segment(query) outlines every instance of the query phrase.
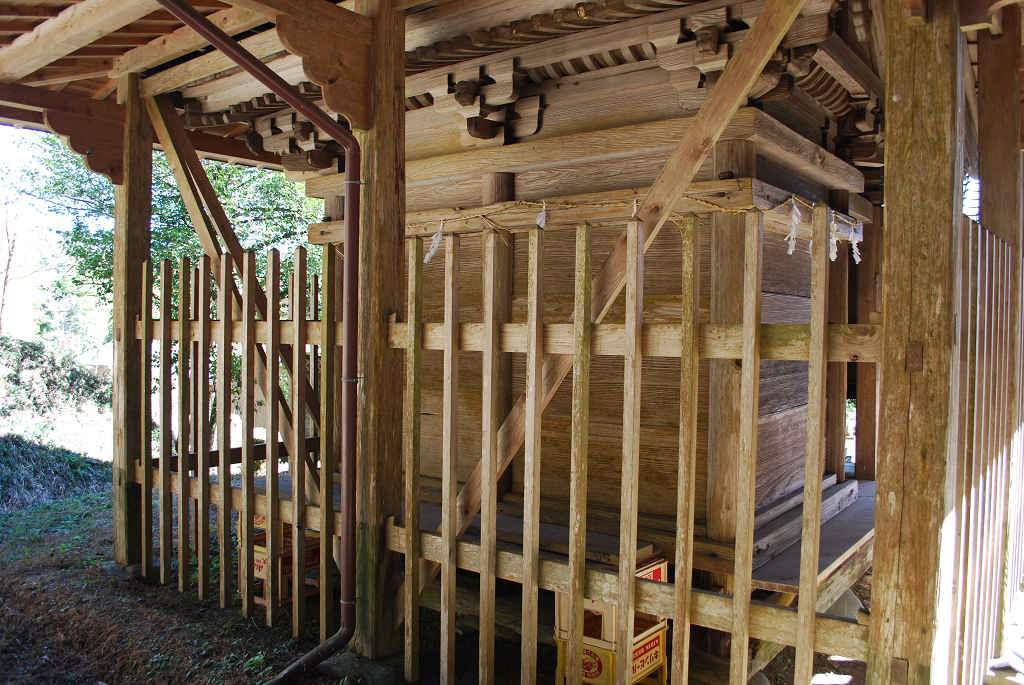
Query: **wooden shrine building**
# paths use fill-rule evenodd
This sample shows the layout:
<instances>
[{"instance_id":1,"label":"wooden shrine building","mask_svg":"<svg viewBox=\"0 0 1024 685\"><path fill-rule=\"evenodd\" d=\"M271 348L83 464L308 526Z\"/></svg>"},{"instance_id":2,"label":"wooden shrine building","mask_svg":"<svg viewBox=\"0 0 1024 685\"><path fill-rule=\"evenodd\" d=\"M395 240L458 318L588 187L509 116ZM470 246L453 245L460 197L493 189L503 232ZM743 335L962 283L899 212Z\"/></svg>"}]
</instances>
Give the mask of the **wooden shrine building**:
<instances>
[{"instance_id":1,"label":"wooden shrine building","mask_svg":"<svg viewBox=\"0 0 1024 685\"><path fill-rule=\"evenodd\" d=\"M810 684L814 651L865 662L870 684L981 683L1024 575L1024 408L1022 404L1022 25L1019 5L1001 0L348 0L9 0L0 5L0 122L54 133L116 187L114 266L114 500L116 560L157 581L303 632L317 625L323 646L280 677L282 683L346 644L374 660L404 651L406 680L419 679L420 605L440 611L440 682L455 682L455 620L472 615L479 629L479 682L493 682L498 635L518 634L524 683L536 683L538 643L558 645L560 682L743 684L786 646L796 646L796 682ZM205 158L278 170L324 201L325 218L307 231L322 258L245 252L201 164ZM149 261L153 148L166 155L206 255L198 263ZM871 567L871 612L838 616L828 608ZM964 216L966 187L980 188L980 215Z\"/></svg>"}]
</instances>

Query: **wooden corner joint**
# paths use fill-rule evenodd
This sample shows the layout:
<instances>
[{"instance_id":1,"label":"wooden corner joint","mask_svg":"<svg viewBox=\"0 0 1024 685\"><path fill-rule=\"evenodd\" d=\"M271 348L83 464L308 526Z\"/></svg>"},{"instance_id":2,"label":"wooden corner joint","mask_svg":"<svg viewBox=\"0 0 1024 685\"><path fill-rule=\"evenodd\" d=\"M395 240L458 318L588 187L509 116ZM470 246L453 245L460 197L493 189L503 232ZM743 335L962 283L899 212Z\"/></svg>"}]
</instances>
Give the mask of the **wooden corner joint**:
<instances>
[{"instance_id":1,"label":"wooden corner joint","mask_svg":"<svg viewBox=\"0 0 1024 685\"><path fill-rule=\"evenodd\" d=\"M59 137L69 149L82 156L88 169L107 178L115 185L121 185L123 181L123 138L124 124L106 126L98 123L96 118L55 110L43 110L43 116L46 127Z\"/></svg>"},{"instance_id":2,"label":"wooden corner joint","mask_svg":"<svg viewBox=\"0 0 1024 685\"><path fill-rule=\"evenodd\" d=\"M326 24L312 21L313 17L282 14L277 16L276 28L280 41L290 53L302 58L304 72L309 80L320 86L328 109L345 117L353 128L367 129L371 126L372 114L369 99L371 71L372 19L335 5L329 5L330 20Z\"/></svg>"}]
</instances>

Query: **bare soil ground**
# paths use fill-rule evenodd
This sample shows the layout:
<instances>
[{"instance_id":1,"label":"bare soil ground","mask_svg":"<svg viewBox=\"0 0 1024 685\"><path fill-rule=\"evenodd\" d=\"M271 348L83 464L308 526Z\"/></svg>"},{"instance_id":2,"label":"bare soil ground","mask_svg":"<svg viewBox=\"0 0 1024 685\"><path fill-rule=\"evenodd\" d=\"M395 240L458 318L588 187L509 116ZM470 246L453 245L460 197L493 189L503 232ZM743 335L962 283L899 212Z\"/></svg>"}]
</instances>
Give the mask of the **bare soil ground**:
<instances>
[{"instance_id":1,"label":"bare soil ground","mask_svg":"<svg viewBox=\"0 0 1024 685\"><path fill-rule=\"evenodd\" d=\"M112 558L112 517L109 494L91 494L7 514L0 514L0 682L21 685L37 684L198 683L238 684L259 683L316 645L315 639L291 640L289 619L273 630L255 620L243 620L238 608L220 609L216 600L201 602L192 594L181 595L175 588L149 586L130 580L122 580L101 567ZM332 683L338 680L317 674L304 679L305 683Z\"/></svg>"}]
</instances>

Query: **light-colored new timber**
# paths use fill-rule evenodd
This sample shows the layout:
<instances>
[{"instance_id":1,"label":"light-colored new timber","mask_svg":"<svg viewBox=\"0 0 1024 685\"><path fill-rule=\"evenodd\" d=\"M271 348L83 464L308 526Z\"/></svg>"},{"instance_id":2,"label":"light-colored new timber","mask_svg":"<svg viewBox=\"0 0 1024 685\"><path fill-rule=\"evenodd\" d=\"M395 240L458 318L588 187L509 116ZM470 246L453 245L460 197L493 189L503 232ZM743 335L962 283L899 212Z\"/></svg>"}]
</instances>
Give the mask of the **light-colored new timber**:
<instances>
[{"instance_id":1,"label":"light-colored new timber","mask_svg":"<svg viewBox=\"0 0 1024 685\"><path fill-rule=\"evenodd\" d=\"M142 72L151 67L171 61L203 47L209 44L191 28L185 26L168 35L162 36L129 51L116 59L110 73L112 79L128 73ZM244 8L236 7L215 12L205 18L230 35L236 35L254 28L267 21L264 16Z\"/></svg>"},{"instance_id":2,"label":"light-colored new timber","mask_svg":"<svg viewBox=\"0 0 1024 685\"><path fill-rule=\"evenodd\" d=\"M266 502L266 545L268 561L263 594L266 604L266 622L268 626L276 626L283 592L279 581L280 557L283 544L282 535L283 506L279 494L280 443L276 440L269 440L267 450ZM265 289L266 293L268 334L266 344L267 359L278 359L281 343L280 253L275 249L268 250ZM266 434L272 436L280 434L281 416L280 365L270 363L267 367L266 400L264 407Z\"/></svg>"},{"instance_id":3,"label":"light-colored new timber","mask_svg":"<svg viewBox=\"0 0 1024 685\"><path fill-rule=\"evenodd\" d=\"M173 404L173 390L172 375L174 363L172 356L172 337L170 328L173 312L173 267L169 259L163 259L160 265L160 304L159 385L160 401L159 424L160 428L158 486L160 495L158 509L160 580L161 585L169 585L172 579L171 572L173 552L173 504L170 485L170 459L174 449L172 410Z\"/></svg>"},{"instance_id":4,"label":"light-colored new timber","mask_svg":"<svg viewBox=\"0 0 1024 685\"><path fill-rule=\"evenodd\" d=\"M497 242L499 238L495 229L482 233L483 316L483 335L481 416L482 478L485 488L481 505L481 551L478 677L481 683L493 682L494 675L495 626L494 622L495 582L494 568L497 545L497 494L498 476L497 431L501 420L498 415L499 334L499 291ZM532 533L524 527L524 547L532 542L528 536Z\"/></svg>"},{"instance_id":5,"label":"light-colored new timber","mask_svg":"<svg viewBox=\"0 0 1024 685\"><path fill-rule=\"evenodd\" d=\"M627 226L627 238L625 284L626 314L624 336L624 396L623 403L620 550L619 556L618 589L619 599L617 617L615 675L617 682L630 682L632 675L632 662L634 627L634 588L636 581L636 552L638 497L640 464L640 412L642 365L643 287L645 227L643 221L633 220Z\"/></svg>"},{"instance_id":6,"label":"light-colored new timber","mask_svg":"<svg viewBox=\"0 0 1024 685\"><path fill-rule=\"evenodd\" d=\"M737 684L747 683L748 647L750 631L749 603L753 557L755 506L755 481L757 454L758 390L760 379L760 325L762 282L762 249L763 233L761 213L755 210L746 214L743 283L743 317L744 337L741 376L740 421L736 497L736 536L735 569L733 579L733 615L731 637L730 682Z\"/></svg>"},{"instance_id":7,"label":"light-colored new timber","mask_svg":"<svg viewBox=\"0 0 1024 685\"><path fill-rule=\"evenodd\" d=\"M826 334L828 315L828 208L818 204L814 210L815 235L812 243L811 334L808 377L807 433L804 472L804 491L800 573L800 596L805 597L818 594L818 563L820 535L822 460L820 455L824 452L826 383ZM798 607L798 626L795 680L798 685L810 685L813 672L813 656L815 607L805 602Z\"/></svg>"},{"instance_id":8,"label":"light-colored new timber","mask_svg":"<svg viewBox=\"0 0 1024 685\"><path fill-rule=\"evenodd\" d=\"M179 324L178 350L178 377L179 381L178 396L178 455L190 454L191 416L190 405L191 401L190 362L191 342L185 326ZM178 518L178 567L179 591L184 592L190 589L191 585L189 529L191 518L191 480L180 476L185 472L185 467L179 463ZM178 324L191 320L191 262L187 256L180 259L178 275L179 281Z\"/></svg>"},{"instance_id":9,"label":"light-colored new timber","mask_svg":"<svg viewBox=\"0 0 1024 685\"><path fill-rule=\"evenodd\" d=\"M241 317L243 328L241 343L240 409L242 426L242 506L238 521L240 583L239 592L244 618L253 618L255 605L253 564L254 560L255 472L256 467L254 455L255 447L254 437L256 400L255 387L255 317L256 262L254 251L246 254L242 272L242 306ZM272 462L267 461L269 473Z\"/></svg>"},{"instance_id":10,"label":"light-colored new timber","mask_svg":"<svg viewBox=\"0 0 1024 685\"><path fill-rule=\"evenodd\" d=\"M407 682L416 682L419 678L419 598L417 594L420 553L419 549L421 417L422 329L423 303L423 239L414 236L409 242L407 267L408 295L406 320L412 333L406 353L406 377L403 410L403 446L405 458L405 505L406 553L404 557L406 580L404 586L405 622L404 676Z\"/></svg>"},{"instance_id":11,"label":"light-colored new timber","mask_svg":"<svg viewBox=\"0 0 1024 685\"><path fill-rule=\"evenodd\" d=\"M306 286L307 278L306 249L300 246L294 251L293 286L290 290L291 299L290 306L293 331L292 351L294 356L291 378L290 395L292 414L292 439L289 445L289 469L292 480L292 575L292 636L300 639L305 633L306 583L305 574L299 571L305 568L306 527L305 522L305 510L307 469L305 456L306 400L306 329L304 323L307 317L307 303ZM320 540L322 549L330 546L329 540Z\"/></svg>"},{"instance_id":12,"label":"light-colored new timber","mask_svg":"<svg viewBox=\"0 0 1024 685\"><path fill-rule=\"evenodd\" d=\"M573 368L569 521L570 533L568 575L569 621L566 651L566 685L583 685L582 663L583 657L585 578L587 519L588 444L589 434L591 318L592 226L582 221L577 227L575 249L574 304L573 325ZM542 393L539 360L536 369L538 376L535 380L536 394Z\"/></svg>"},{"instance_id":13,"label":"light-colored new timber","mask_svg":"<svg viewBox=\"0 0 1024 685\"><path fill-rule=\"evenodd\" d=\"M217 484L223 501L230 501L231 473L231 423L232 409L233 305L232 289L234 285L234 271L230 260L221 260L217 307L218 326L216 382L217 434L219 457ZM218 508L219 596L221 608L232 606L234 599L232 566L233 548L230 508L222 505Z\"/></svg>"},{"instance_id":14,"label":"light-colored new timber","mask_svg":"<svg viewBox=\"0 0 1024 685\"><path fill-rule=\"evenodd\" d=\"M441 665L440 674L442 684L453 685L455 677L455 596L456 592L457 546L459 534L457 506L458 413L459 347L459 292L460 236L450 234L445 241L444 303L445 311L444 334L443 428L442 447L442 523L441 538L444 551L441 566ZM425 574L421 571L419 594L422 594Z\"/></svg>"},{"instance_id":15,"label":"light-colored new timber","mask_svg":"<svg viewBox=\"0 0 1024 685\"><path fill-rule=\"evenodd\" d=\"M30 32L17 37L10 45L0 49L0 82L5 83L16 81L56 60L60 59L102 37L159 9L159 4L154 0L86 0L78 4L71 5L57 16L42 23Z\"/></svg>"},{"instance_id":16,"label":"light-colored new timber","mask_svg":"<svg viewBox=\"0 0 1024 685\"><path fill-rule=\"evenodd\" d=\"M199 599L204 600L210 598L211 551L210 486L211 453L213 446L213 434L210 416L211 388L208 380L210 376L210 359L212 343L211 300L211 259L205 255L200 259L196 289L193 295L198 305L196 312L199 328L199 338L192 350L198 355L193 359L192 378L196 394L192 408L196 443L193 447L198 456L197 460L198 492L196 507L197 528L195 532Z\"/></svg>"},{"instance_id":17,"label":"light-colored new timber","mask_svg":"<svg viewBox=\"0 0 1024 685\"><path fill-rule=\"evenodd\" d=\"M682 285L681 298L683 317L680 333L680 407L676 550L675 565L675 615L679 617L673 624L673 656L671 664L671 675L674 682L688 682L690 643L690 605L692 585L697 446L698 435L700 273L700 234L696 215L687 214L680 223L682 242Z\"/></svg>"},{"instance_id":18,"label":"light-colored new timber","mask_svg":"<svg viewBox=\"0 0 1024 685\"><path fill-rule=\"evenodd\" d=\"M537 681L537 643L540 536L541 441L543 336L543 291L544 235L543 228L534 228L529 235L527 340L526 403L526 430L524 468L523 562L524 569L522 601L521 685L535 685ZM576 549L569 550L580 553L578 539ZM497 447L497 434L495 430L495 452ZM584 276L589 280L589 269ZM570 548L574 541L570 537Z\"/></svg>"},{"instance_id":19,"label":"light-colored new timber","mask_svg":"<svg viewBox=\"0 0 1024 685\"><path fill-rule=\"evenodd\" d=\"M157 579L153 565L153 476L152 469L148 467L152 462L152 374L153 362L152 358L153 298L153 281L152 264L149 259L143 263L141 310L142 325L151 332L144 335L141 341L141 385L140 392L142 421L141 422L140 451L139 462L142 467L141 490L140 494L141 542L140 562L142 575L152 583Z\"/></svg>"}]
</instances>

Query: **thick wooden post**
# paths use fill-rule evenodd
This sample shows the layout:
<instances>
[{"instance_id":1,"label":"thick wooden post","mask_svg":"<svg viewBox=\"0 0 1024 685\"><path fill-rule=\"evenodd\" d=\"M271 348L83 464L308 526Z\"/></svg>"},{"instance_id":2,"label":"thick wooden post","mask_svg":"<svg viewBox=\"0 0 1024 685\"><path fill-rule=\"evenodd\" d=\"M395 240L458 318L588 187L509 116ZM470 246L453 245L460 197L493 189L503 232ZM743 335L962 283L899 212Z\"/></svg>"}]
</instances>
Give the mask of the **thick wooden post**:
<instances>
[{"instance_id":1,"label":"thick wooden post","mask_svg":"<svg viewBox=\"0 0 1024 685\"><path fill-rule=\"evenodd\" d=\"M738 359L711 359L709 363L709 387L707 481L707 534L709 539L729 543L736 542L736 492L741 416L741 366ZM743 322L745 215L714 211L711 238L711 285L710 322L736 324ZM745 178L754 176L756 164L756 146L748 141L723 141L715 145L713 153L714 173L717 178ZM728 655L728 636L719 633L712 640L711 651L718 656ZM713 574L711 584L731 590L731 575Z\"/></svg>"},{"instance_id":2,"label":"thick wooden post","mask_svg":"<svg viewBox=\"0 0 1024 685\"><path fill-rule=\"evenodd\" d=\"M1011 319L1010 326L1014 334L1010 336L1009 365L1005 375L1008 385L1003 401L1010 421L1004 438L1006 445L1019 449L1019 441L1014 440L1018 425L1018 375L1020 275L1021 264L1019 259L1022 218L1022 176L1020 146L1020 93L1018 72L1008 60L1020 60L1020 36L1021 13L1017 4L1002 9L1003 35L994 36L987 30L978 31L979 100L979 171L981 190L980 214L981 224L1009 245L1012 257L1009 295ZM1001 571L996 581L997 607L1004 603L1007 609L1018 582L1008 571L1011 558L1000 556ZM1001 610L995 643L998 650L1001 645L1004 614ZM1003 471L999 476L1009 481L1009 459L1003 461ZM1004 536L1009 533L1004 518L1001 522ZM1011 459L1020 459L1020 454L1010 453ZM1002 502L1003 512L1008 502Z\"/></svg>"},{"instance_id":3,"label":"thick wooden post","mask_svg":"<svg viewBox=\"0 0 1024 685\"><path fill-rule=\"evenodd\" d=\"M140 316L143 299L142 265L149 258L152 172L152 131L139 94L139 77L135 74L121 76L118 83L118 102L125 107L126 120L124 134L124 169L123 184L115 187L115 212L113 282L114 304L113 310L114 354L113 412L114 421L113 462L114 553L117 563L128 565L140 562L142 545L141 490L135 479L135 466L142 454L141 377L141 350L134 333L136 317Z\"/></svg>"},{"instance_id":4,"label":"thick wooden post","mask_svg":"<svg viewBox=\"0 0 1024 685\"><path fill-rule=\"evenodd\" d=\"M956 387L955 325L958 249L962 210L963 66L965 51L960 34L957 0L929 0L927 23L909 27L901 0L886 0L888 69L885 213L886 238L883 247L884 335L881 367L882 386L878 444L876 530L873 595L867 677L872 684L950 682L947 654L951 645L941 637L940 627L951 622L951 614L939 614L941 605L952 605L950 573L939 574L944 562L952 565L956 540L955 497L957 406L950 388Z\"/></svg>"},{"instance_id":5,"label":"thick wooden post","mask_svg":"<svg viewBox=\"0 0 1024 685\"><path fill-rule=\"evenodd\" d=\"M359 386L357 501L357 631L352 645L367 658L377 659L401 651L403 639L395 620L395 608L401 597L402 558L386 549L384 525L387 516L401 517L402 471L402 408L403 354L388 347L387 328L389 318L405 309L404 259L405 255L405 115L404 104L405 52L404 12L392 9L395 0L356 0L355 11L375 18L370 70L373 75L370 86L371 127L357 135L362 149L362 182L359 302Z\"/></svg>"}]
</instances>

